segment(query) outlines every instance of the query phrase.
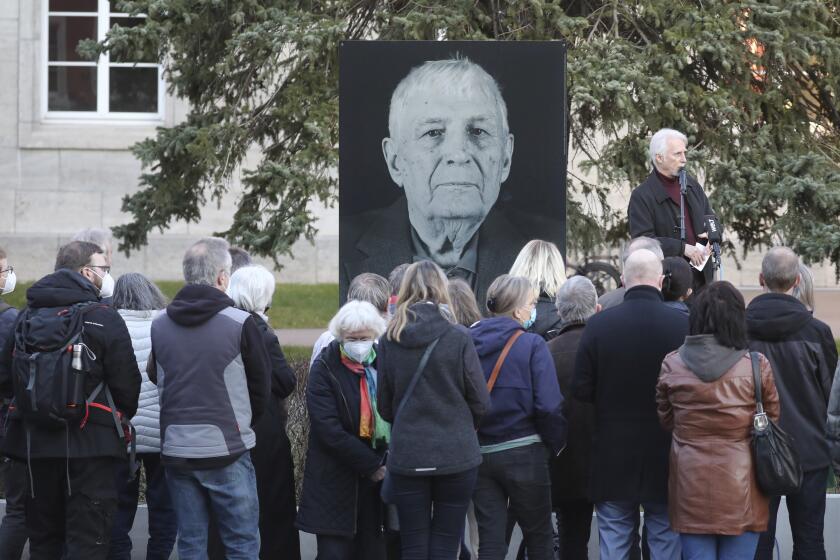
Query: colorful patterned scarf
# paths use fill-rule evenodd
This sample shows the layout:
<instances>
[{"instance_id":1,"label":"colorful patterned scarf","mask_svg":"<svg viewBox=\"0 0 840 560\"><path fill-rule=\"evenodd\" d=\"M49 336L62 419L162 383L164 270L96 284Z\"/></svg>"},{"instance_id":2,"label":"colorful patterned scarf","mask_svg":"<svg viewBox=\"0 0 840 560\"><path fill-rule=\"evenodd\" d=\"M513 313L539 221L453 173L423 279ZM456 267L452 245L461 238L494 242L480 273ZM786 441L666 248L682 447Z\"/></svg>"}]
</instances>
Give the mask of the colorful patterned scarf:
<instances>
[{"instance_id":1,"label":"colorful patterned scarf","mask_svg":"<svg viewBox=\"0 0 840 560\"><path fill-rule=\"evenodd\" d=\"M376 399L377 385L377 372L371 365L377 356L373 347L362 363L357 362L347 355L340 346L341 362L345 367L360 377L360 429L359 436L370 441L372 447L376 449L387 445L390 440L390 424L379 416Z\"/></svg>"}]
</instances>

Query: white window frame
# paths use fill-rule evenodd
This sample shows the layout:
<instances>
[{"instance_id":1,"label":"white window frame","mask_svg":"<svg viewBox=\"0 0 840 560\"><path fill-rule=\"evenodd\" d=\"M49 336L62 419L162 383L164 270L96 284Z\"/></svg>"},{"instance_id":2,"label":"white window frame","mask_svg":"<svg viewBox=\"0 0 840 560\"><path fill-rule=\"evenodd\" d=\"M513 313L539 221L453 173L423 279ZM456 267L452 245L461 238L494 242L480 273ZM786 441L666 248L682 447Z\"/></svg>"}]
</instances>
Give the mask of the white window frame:
<instances>
[{"instance_id":1,"label":"white window frame","mask_svg":"<svg viewBox=\"0 0 840 560\"><path fill-rule=\"evenodd\" d=\"M97 61L58 62L49 60L49 16L85 17L97 19L97 41L104 41L112 18L129 18L128 14L117 13L111 14L109 0L97 0L98 4L96 16L91 12L49 12L49 0L43 0L42 34L42 64L41 81L42 85L41 114L44 122L103 122L101 121L145 124L163 122L165 115L165 102L166 94L162 68L158 63L110 63L110 53L101 54ZM158 80L158 110L154 113L122 112L109 112L110 94L110 69L117 67L142 68L156 68ZM52 111L48 109L49 97L49 69L54 66L61 67L96 67L97 111Z\"/></svg>"}]
</instances>

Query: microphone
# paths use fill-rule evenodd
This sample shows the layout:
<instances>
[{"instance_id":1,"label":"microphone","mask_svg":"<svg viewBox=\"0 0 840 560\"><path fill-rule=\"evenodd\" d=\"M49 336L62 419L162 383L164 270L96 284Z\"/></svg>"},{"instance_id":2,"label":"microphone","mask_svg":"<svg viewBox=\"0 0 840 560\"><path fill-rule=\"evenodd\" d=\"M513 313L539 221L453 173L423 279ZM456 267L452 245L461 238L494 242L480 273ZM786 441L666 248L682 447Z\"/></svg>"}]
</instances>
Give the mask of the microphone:
<instances>
[{"instance_id":1,"label":"microphone","mask_svg":"<svg viewBox=\"0 0 840 560\"><path fill-rule=\"evenodd\" d=\"M720 244L722 241L722 229L715 215L704 215L704 228L708 236L708 240L712 247L714 263L714 267L719 270L722 266Z\"/></svg>"},{"instance_id":2,"label":"microphone","mask_svg":"<svg viewBox=\"0 0 840 560\"><path fill-rule=\"evenodd\" d=\"M715 215L704 215L704 228L708 235L709 242L714 243L718 243L722 242L722 232L721 227Z\"/></svg>"},{"instance_id":3,"label":"microphone","mask_svg":"<svg viewBox=\"0 0 840 560\"><path fill-rule=\"evenodd\" d=\"M687 190L687 177L685 167L681 167L678 174L681 194L685 194Z\"/></svg>"}]
</instances>

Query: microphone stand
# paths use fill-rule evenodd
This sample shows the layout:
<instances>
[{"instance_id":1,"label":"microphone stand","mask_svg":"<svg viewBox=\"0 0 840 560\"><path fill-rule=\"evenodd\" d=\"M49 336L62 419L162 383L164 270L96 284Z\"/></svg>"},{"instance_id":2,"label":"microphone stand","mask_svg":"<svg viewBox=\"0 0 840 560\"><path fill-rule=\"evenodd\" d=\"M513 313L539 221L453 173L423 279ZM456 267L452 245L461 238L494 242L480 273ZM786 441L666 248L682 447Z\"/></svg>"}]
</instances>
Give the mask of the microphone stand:
<instances>
[{"instance_id":1,"label":"microphone stand","mask_svg":"<svg viewBox=\"0 0 840 560\"><path fill-rule=\"evenodd\" d=\"M679 171L680 195L680 239L684 244L686 240L685 211L685 195L687 191L687 181L685 169L683 166Z\"/></svg>"}]
</instances>

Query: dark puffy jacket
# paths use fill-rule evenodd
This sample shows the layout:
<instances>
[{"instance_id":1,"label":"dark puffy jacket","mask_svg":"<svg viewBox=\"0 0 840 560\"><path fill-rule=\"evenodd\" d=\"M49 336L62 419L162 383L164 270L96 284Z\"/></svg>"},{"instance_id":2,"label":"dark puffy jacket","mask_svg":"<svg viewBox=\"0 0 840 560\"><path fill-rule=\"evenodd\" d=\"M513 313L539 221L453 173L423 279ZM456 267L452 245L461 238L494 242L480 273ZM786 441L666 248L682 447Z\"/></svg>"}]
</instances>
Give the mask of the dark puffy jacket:
<instances>
[{"instance_id":1,"label":"dark puffy jacket","mask_svg":"<svg viewBox=\"0 0 840 560\"><path fill-rule=\"evenodd\" d=\"M563 397L560 392L553 362L547 346L541 336L531 333L523 333L512 346L502 366L491 394L491 406L484 418L478 433L481 445L497 444L537 433L546 445L558 453L566 446L566 422L562 413ZM500 353L510 337L516 332L522 330L522 326L510 317L495 317L482 320L469 328L482 365L485 381L489 380Z\"/></svg>"},{"instance_id":2,"label":"dark puffy jacket","mask_svg":"<svg viewBox=\"0 0 840 560\"><path fill-rule=\"evenodd\" d=\"M555 506L567 501L585 499L589 478L590 457L594 430L594 408L591 403L581 402L572 396L572 384L576 354L585 325L581 323L566 324L560 329L559 334L547 344L554 362L558 382L561 392L564 396L563 412L569 426L566 449L558 456L553 459L551 465L552 501Z\"/></svg>"},{"instance_id":3,"label":"dark puffy jacket","mask_svg":"<svg viewBox=\"0 0 840 560\"><path fill-rule=\"evenodd\" d=\"M107 305L98 305L86 313L83 340L97 358L91 361L85 389L88 395L103 379L109 387L118 410L129 418L133 417L137 408L141 379L127 327L117 311ZM29 426L31 437L31 458L64 458L109 457L126 458L126 442L117 434L111 414L98 408L91 408L88 422L83 429L73 426L66 434L63 429L53 430L37 426ZM29 308L60 308L84 302L100 302L96 288L77 271L60 270L42 278L27 290L27 303ZM9 418L6 435L2 444L3 454L20 459L27 459L26 425L12 414ZM0 395L6 398L13 397L12 370L12 353L15 342L11 338L0 352ZM95 401L107 406L104 396L100 395Z\"/></svg>"},{"instance_id":4,"label":"dark puffy jacket","mask_svg":"<svg viewBox=\"0 0 840 560\"><path fill-rule=\"evenodd\" d=\"M397 343L384 335L379 342L379 366L378 401L382 418L393 423L388 468L395 473L408 476L458 473L474 468L482 462L475 429L488 406L488 396L478 357L467 329L452 324L442 316L437 306L423 301L409 308L410 320ZM398 419L394 418L405 391L416 371L422 355L429 344L436 338L440 339Z\"/></svg>"},{"instance_id":5,"label":"dark puffy jacket","mask_svg":"<svg viewBox=\"0 0 840 560\"><path fill-rule=\"evenodd\" d=\"M747 308L747 321L751 350L763 353L771 363L781 404L780 425L793 438L805 471L827 467L830 462L828 444L825 434L827 409L834 371L837 365L837 352L831 330L826 324L814 318L811 312L793 296L776 293L765 293L754 298Z\"/></svg>"},{"instance_id":6,"label":"dark puffy jacket","mask_svg":"<svg viewBox=\"0 0 840 560\"><path fill-rule=\"evenodd\" d=\"M339 341L333 341L316 359L310 371L307 386L307 406L310 422L310 429L302 492L296 525L301 530L309 533L350 537L355 536L359 492L366 491L372 483L368 479L381 465L382 455L373 449L368 441L359 437L360 403L360 378L341 363Z\"/></svg>"}]
</instances>

